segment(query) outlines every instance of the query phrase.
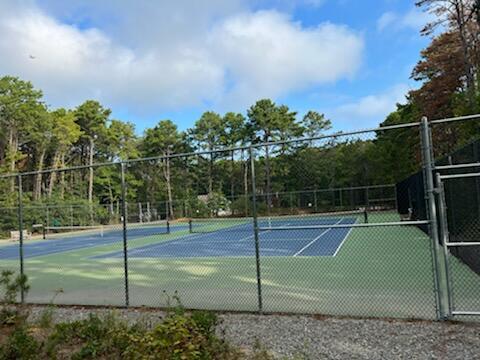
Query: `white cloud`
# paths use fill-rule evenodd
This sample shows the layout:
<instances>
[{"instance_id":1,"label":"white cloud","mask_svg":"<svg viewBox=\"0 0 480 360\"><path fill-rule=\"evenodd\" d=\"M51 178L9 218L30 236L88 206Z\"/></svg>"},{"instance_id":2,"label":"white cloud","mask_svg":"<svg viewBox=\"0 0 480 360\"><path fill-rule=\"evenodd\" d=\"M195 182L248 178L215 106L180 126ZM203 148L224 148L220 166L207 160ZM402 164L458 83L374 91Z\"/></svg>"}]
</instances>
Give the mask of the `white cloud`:
<instances>
[{"instance_id":1,"label":"white cloud","mask_svg":"<svg viewBox=\"0 0 480 360\"><path fill-rule=\"evenodd\" d=\"M398 15L393 12L386 12L381 15L377 22L377 30L382 31L389 26L395 21L398 19Z\"/></svg>"},{"instance_id":2,"label":"white cloud","mask_svg":"<svg viewBox=\"0 0 480 360\"><path fill-rule=\"evenodd\" d=\"M265 11L252 14L244 14L228 18L213 30L210 41L218 57L223 59L225 67L237 80L227 95L227 101L234 99L241 99L245 102L250 102L256 98L264 96L274 97L315 84L334 82L340 78L352 76L358 68L361 62L363 46L362 38L344 27L327 23L314 28L303 29L300 24L291 22L286 15L271 11Z\"/></svg>"},{"instance_id":3,"label":"white cloud","mask_svg":"<svg viewBox=\"0 0 480 360\"><path fill-rule=\"evenodd\" d=\"M209 55L201 47L177 46L164 53L154 48L140 53L114 42L104 33L95 29L82 30L61 23L35 8L29 8L18 12L15 17L0 16L0 32L6 36L0 37L0 67L4 72L15 74L32 81L39 87L45 90L48 99L55 104L74 104L86 98L96 97L114 103L126 102L137 106L156 104L171 106L195 104L203 99L200 89L213 96L221 91L223 78L222 69L209 59ZM31 60L30 55L36 58Z\"/></svg>"},{"instance_id":4,"label":"white cloud","mask_svg":"<svg viewBox=\"0 0 480 360\"><path fill-rule=\"evenodd\" d=\"M352 102L344 104L327 113L334 122L337 121L350 125L355 123L368 124L377 124L381 121L383 121L388 114L396 109L396 103L405 103L405 94L409 91L409 87L405 84L399 84L380 94L375 94L362 97Z\"/></svg>"},{"instance_id":5,"label":"white cloud","mask_svg":"<svg viewBox=\"0 0 480 360\"><path fill-rule=\"evenodd\" d=\"M235 0L208 10L207 6L187 6L188 1L165 2L154 8L149 1L143 1L145 8L133 7L131 2L113 3L105 0L87 25L82 28L60 21L75 11L68 8L56 8L52 10L55 15L30 3L0 2L0 67L2 74L13 74L32 81L36 86L44 90L48 102L55 106L72 106L88 98L96 98L110 106L121 105L134 113L143 109L163 110L197 105L206 102L213 104L240 106L261 96L274 97L313 85L331 82L353 75L361 63L364 39L346 27L327 23L309 29L292 21L288 15L274 11L249 12ZM104 18L109 4L113 7L107 22ZM106 25L101 30L99 23ZM93 3L80 1L84 5ZM212 1L219 4L228 2Z\"/></svg>"},{"instance_id":6,"label":"white cloud","mask_svg":"<svg viewBox=\"0 0 480 360\"><path fill-rule=\"evenodd\" d=\"M413 8L405 14L402 18L402 25L405 27L409 27L413 29L420 30L430 21L433 20L432 14L422 11L417 8Z\"/></svg>"},{"instance_id":7,"label":"white cloud","mask_svg":"<svg viewBox=\"0 0 480 360\"><path fill-rule=\"evenodd\" d=\"M416 31L420 31L428 22L432 20L432 16L430 13L424 12L419 9L415 7L403 14L399 14L391 11L383 13L377 21L377 30L382 31L388 28L389 29L399 30L402 29L412 29Z\"/></svg>"}]
</instances>

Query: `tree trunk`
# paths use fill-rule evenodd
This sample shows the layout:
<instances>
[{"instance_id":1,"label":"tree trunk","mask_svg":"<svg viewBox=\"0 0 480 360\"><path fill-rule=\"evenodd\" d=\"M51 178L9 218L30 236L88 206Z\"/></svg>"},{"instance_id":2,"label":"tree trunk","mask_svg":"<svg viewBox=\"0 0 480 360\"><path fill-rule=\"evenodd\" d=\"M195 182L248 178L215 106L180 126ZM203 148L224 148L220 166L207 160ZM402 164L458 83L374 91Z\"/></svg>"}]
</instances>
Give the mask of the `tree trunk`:
<instances>
[{"instance_id":1,"label":"tree trunk","mask_svg":"<svg viewBox=\"0 0 480 360\"><path fill-rule=\"evenodd\" d=\"M11 127L9 131L9 149L8 154L10 158L10 173L14 173L15 171L16 160L16 156L18 145L18 140L16 134L16 133L13 127ZM11 193L15 193L15 177L11 177L10 183Z\"/></svg>"},{"instance_id":2,"label":"tree trunk","mask_svg":"<svg viewBox=\"0 0 480 360\"><path fill-rule=\"evenodd\" d=\"M476 0L476 2L474 6L475 13L476 15L476 19L479 26L480 26L480 0Z\"/></svg>"},{"instance_id":3,"label":"tree trunk","mask_svg":"<svg viewBox=\"0 0 480 360\"><path fill-rule=\"evenodd\" d=\"M266 177L265 181L266 189L265 187L267 202L267 207L270 212L271 206L272 208L271 196L271 192L270 165L269 151L269 147L267 144L265 147L266 156L265 159L265 173ZM268 143L269 137L266 133L264 140L264 141Z\"/></svg>"},{"instance_id":4,"label":"tree trunk","mask_svg":"<svg viewBox=\"0 0 480 360\"><path fill-rule=\"evenodd\" d=\"M94 173L92 165L93 165L94 151L94 142L93 138L90 138L89 157L89 174L88 195L88 199L89 203L93 203L93 185Z\"/></svg>"},{"instance_id":5,"label":"tree trunk","mask_svg":"<svg viewBox=\"0 0 480 360\"><path fill-rule=\"evenodd\" d=\"M63 170L60 174L60 197L63 201L64 198L65 188L65 173ZM66 154L62 153L61 158L61 167L64 168L65 166L65 155Z\"/></svg>"},{"instance_id":6,"label":"tree trunk","mask_svg":"<svg viewBox=\"0 0 480 360\"><path fill-rule=\"evenodd\" d=\"M50 173L50 177L49 182L47 194L48 194L48 197L51 197L53 193L53 189L57 178L57 173L58 172L54 171ZM54 169L58 169L60 162L61 157L59 153L59 151L56 151L54 155L52 167Z\"/></svg>"},{"instance_id":7,"label":"tree trunk","mask_svg":"<svg viewBox=\"0 0 480 360\"><path fill-rule=\"evenodd\" d=\"M90 215L91 225L94 225L93 202L93 187L94 171L92 165L93 165L94 151L94 142L93 138L90 138L89 155L89 176L88 195L88 199L90 210Z\"/></svg>"},{"instance_id":8,"label":"tree trunk","mask_svg":"<svg viewBox=\"0 0 480 360\"><path fill-rule=\"evenodd\" d=\"M171 183L170 162L170 158L166 156L165 161L164 172L164 176L166 181L167 189L168 204L168 208L170 215L169 219L174 219L173 207L173 203L172 190ZM167 152L167 156L171 153Z\"/></svg>"},{"instance_id":9,"label":"tree trunk","mask_svg":"<svg viewBox=\"0 0 480 360\"><path fill-rule=\"evenodd\" d=\"M209 175L208 173L209 181L209 189L208 193L211 194L213 191L213 153L210 153L209 168Z\"/></svg>"},{"instance_id":10,"label":"tree trunk","mask_svg":"<svg viewBox=\"0 0 480 360\"><path fill-rule=\"evenodd\" d=\"M40 171L35 175L35 179L33 193L33 199L34 201L38 201L41 197L42 187L42 175L44 175L40 172L43 170L43 163L45 156L46 150L42 149L39 156L37 167L37 171Z\"/></svg>"},{"instance_id":11,"label":"tree trunk","mask_svg":"<svg viewBox=\"0 0 480 360\"><path fill-rule=\"evenodd\" d=\"M242 162L244 165L244 174L243 178L244 188L245 216L248 216L249 210L248 212L249 206L249 202L248 191L249 193L248 186L248 159L244 161L244 151L243 148L241 154ZM252 195L255 196L255 194Z\"/></svg>"},{"instance_id":12,"label":"tree trunk","mask_svg":"<svg viewBox=\"0 0 480 360\"><path fill-rule=\"evenodd\" d=\"M231 153L230 166L230 181L231 201L232 201L236 200L234 198L235 193L234 188L234 152L232 149Z\"/></svg>"},{"instance_id":13,"label":"tree trunk","mask_svg":"<svg viewBox=\"0 0 480 360\"><path fill-rule=\"evenodd\" d=\"M465 15L465 10L462 1L457 0L455 2L456 20L459 32L462 47L464 67L465 77L466 75L467 91L467 96L470 107L473 107L475 103L475 84L473 66L470 60L470 48L466 37L465 22L464 23Z\"/></svg>"}]
</instances>

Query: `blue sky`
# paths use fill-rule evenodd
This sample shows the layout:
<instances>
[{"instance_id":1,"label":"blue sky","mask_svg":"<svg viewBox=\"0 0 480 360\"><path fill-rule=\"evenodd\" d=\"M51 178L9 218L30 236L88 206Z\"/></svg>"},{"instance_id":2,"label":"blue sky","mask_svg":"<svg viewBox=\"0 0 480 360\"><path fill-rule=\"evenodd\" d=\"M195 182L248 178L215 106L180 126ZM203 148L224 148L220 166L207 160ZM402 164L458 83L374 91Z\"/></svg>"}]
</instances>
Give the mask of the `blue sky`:
<instances>
[{"instance_id":1,"label":"blue sky","mask_svg":"<svg viewBox=\"0 0 480 360\"><path fill-rule=\"evenodd\" d=\"M182 130L192 126L204 111L211 110L223 113L229 110L243 112L259 98L268 97L299 112L299 117L309 109L325 113L332 121L335 131L377 126L409 90L419 85L409 79L411 69L418 60L420 50L428 44L428 39L418 35L429 16L414 8L414 0L262 0L150 1L80 0L76 1L44 0L0 0L0 30L4 35L0 40L0 75L11 74L30 81L43 90L50 107L73 107L87 99L94 98L113 110L113 117L134 123L139 134L147 127L153 127L159 120L169 118Z\"/></svg>"}]
</instances>

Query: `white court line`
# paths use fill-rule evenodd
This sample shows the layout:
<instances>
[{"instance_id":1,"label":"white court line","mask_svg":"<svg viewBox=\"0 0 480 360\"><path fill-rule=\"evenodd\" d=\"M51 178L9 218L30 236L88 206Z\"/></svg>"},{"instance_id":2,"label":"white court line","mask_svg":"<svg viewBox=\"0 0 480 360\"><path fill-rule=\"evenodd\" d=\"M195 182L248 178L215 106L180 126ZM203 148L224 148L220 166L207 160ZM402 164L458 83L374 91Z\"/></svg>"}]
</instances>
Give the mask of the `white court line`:
<instances>
[{"instance_id":1,"label":"white court line","mask_svg":"<svg viewBox=\"0 0 480 360\"><path fill-rule=\"evenodd\" d=\"M350 234L351 230L352 232L353 227L350 227L349 231L347 233L340 244L337 248L335 252L332 256L335 257L346 240ZM356 220L355 223L357 222Z\"/></svg>"},{"instance_id":2,"label":"white court line","mask_svg":"<svg viewBox=\"0 0 480 360\"><path fill-rule=\"evenodd\" d=\"M240 242L238 241L243 241L251 238L255 236L255 234L251 235L247 237L243 238L237 241ZM271 230L263 230L258 233L260 236L260 234L264 234L273 231ZM290 223L286 223L285 226L291 225L290 224Z\"/></svg>"},{"instance_id":3,"label":"white court line","mask_svg":"<svg viewBox=\"0 0 480 360\"><path fill-rule=\"evenodd\" d=\"M317 241L324 235L329 232L333 228L329 228L327 229L305 246L292 256L294 257L298 256L300 254L305 250L312 245ZM342 217L335 225L339 224L343 219Z\"/></svg>"}]
</instances>

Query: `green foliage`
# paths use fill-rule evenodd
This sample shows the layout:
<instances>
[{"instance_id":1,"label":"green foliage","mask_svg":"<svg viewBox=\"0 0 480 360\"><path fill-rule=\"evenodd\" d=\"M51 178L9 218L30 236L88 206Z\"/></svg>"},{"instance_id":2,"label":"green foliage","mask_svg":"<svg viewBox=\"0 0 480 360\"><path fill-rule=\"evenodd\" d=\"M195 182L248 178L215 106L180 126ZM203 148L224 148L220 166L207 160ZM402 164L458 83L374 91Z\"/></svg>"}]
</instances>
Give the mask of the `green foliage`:
<instances>
[{"instance_id":1,"label":"green foliage","mask_svg":"<svg viewBox=\"0 0 480 360\"><path fill-rule=\"evenodd\" d=\"M39 358L39 352L41 348L40 344L28 331L27 326L22 326L17 328L11 333L6 342L3 346L0 346L0 360L14 360L18 359L27 360L34 360Z\"/></svg>"},{"instance_id":2,"label":"green foliage","mask_svg":"<svg viewBox=\"0 0 480 360\"><path fill-rule=\"evenodd\" d=\"M232 202L230 206L231 209L233 214L239 216L248 216L251 211L252 206L252 202L248 197L244 196L238 198L233 201Z\"/></svg>"},{"instance_id":3,"label":"green foliage","mask_svg":"<svg viewBox=\"0 0 480 360\"><path fill-rule=\"evenodd\" d=\"M213 336L215 332L215 329L218 324L218 317L213 312L205 311L193 311L191 315L192 321L196 324L203 334L205 334L209 336Z\"/></svg>"},{"instance_id":4,"label":"green foliage","mask_svg":"<svg viewBox=\"0 0 480 360\"><path fill-rule=\"evenodd\" d=\"M1 300L0 317L0 325L15 325L24 321L26 315L21 310L21 308L13 306L17 301L19 294L23 290L25 296L27 294L30 288L27 277L28 276L20 274L14 277L14 272L9 270L2 270L0 277L0 291L3 295Z\"/></svg>"},{"instance_id":5,"label":"green foliage","mask_svg":"<svg viewBox=\"0 0 480 360\"><path fill-rule=\"evenodd\" d=\"M187 214L191 217L207 217L210 215L210 211L208 207L206 202L204 201L199 200L198 197L191 197L186 200L187 212Z\"/></svg>"},{"instance_id":6,"label":"green foliage","mask_svg":"<svg viewBox=\"0 0 480 360\"><path fill-rule=\"evenodd\" d=\"M10 270L2 270L0 276L0 286L3 290L2 304L14 304L17 299L17 295L23 290L25 293L29 291L30 287L28 284L28 279L26 275L20 274L14 277L14 272Z\"/></svg>"},{"instance_id":7,"label":"green foliage","mask_svg":"<svg viewBox=\"0 0 480 360\"><path fill-rule=\"evenodd\" d=\"M230 201L221 193L217 192L213 192L209 194L208 193L207 206L211 215L218 216L220 211L225 211L229 210L230 206Z\"/></svg>"},{"instance_id":8,"label":"green foliage","mask_svg":"<svg viewBox=\"0 0 480 360\"><path fill-rule=\"evenodd\" d=\"M213 313L203 312L195 312L190 315L183 314L176 312L171 312L162 322L150 330L138 325L129 325L116 319L113 313L103 319L91 314L87 319L70 323L57 324L46 342L45 352L53 359L64 348L76 348L70 358L75 359L113 358L132 359L232 359L240 358L240 353L226 343L216 337L215 330L217 319Z\"/></svg>"},{"instance_id":9,"label":"green foliage","mask_svg":"<svg viewBox=\"0 0 480 360\"><path fill-rule=\"evenodd\" d=\"M232 348L227 344L216 337L214 333L214 326L217 321L215 315L204 312L200 313L195 313L190 316L178 315L171 315L153 329L145 334L130 337L132 343L123 354L124 358L133 359L141 358L164 359L233 359L240 358L240 353Z\"/></svg>"},{"instance_id":10,"label":"green foliage","mask_svg":"<svg viewBox=\"0 0 480 360\"><path fill-rule=\"evenodd\" d=\"M217 337L216 330L219 320L214 313L206 311L194 311L190 314L186 313L177 294L170 296L165 292L167 303L167 314L161 323L152 328L140 322L132 324L119 320L113 311L102 318L92 313L86 319L65 323L58 323L52 327L53 306L48 307L39 321L41 331L26 322L26 316L19 317L11 324L2 320L0 329L6 325L14 325L8 335L0 333L3 337L0 347L0 360L27 359L25 360L69 358L73 360L88 359L125 359L129 360L144 359L200 359L236 360L246 358L244 353ZM28 290L26 278L20 277L13 278L13 272L3 270L0 281L5 289L4 301L13 309L11 314L17 314L21 311L12 305L20 288ZM268 352L263 349L255 349L253 359L270 359Z\"/></svg>"}]
</instances>

